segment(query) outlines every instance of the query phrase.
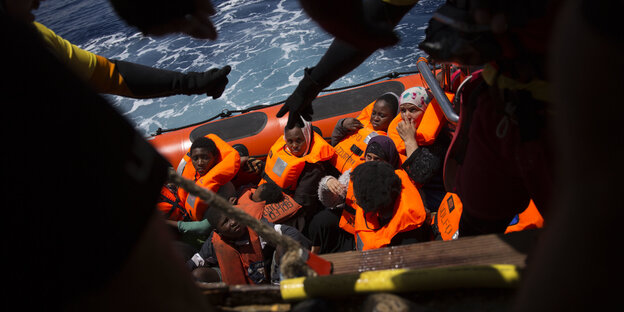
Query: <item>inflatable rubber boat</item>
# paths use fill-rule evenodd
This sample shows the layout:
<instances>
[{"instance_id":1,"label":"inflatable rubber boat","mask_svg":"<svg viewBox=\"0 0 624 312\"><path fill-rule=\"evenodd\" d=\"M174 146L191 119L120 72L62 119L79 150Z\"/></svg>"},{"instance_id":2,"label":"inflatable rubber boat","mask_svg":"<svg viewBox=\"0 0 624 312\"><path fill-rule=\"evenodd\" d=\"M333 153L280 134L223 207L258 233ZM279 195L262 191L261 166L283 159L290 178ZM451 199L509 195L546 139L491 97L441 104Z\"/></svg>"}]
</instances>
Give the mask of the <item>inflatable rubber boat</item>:
<instances>
[{"instance_id":1,"label":"inflatable rubber boat","mask_svg":"<svg viewBox=\"0 0 624 312\"><path fill-rule=\"evenodd\" d=\"M189 148L193 140L211 133L215 134L231 145L242 144L248 149L249 155L259 159L264 159L271 146L282 133L287 121L287 115L277 119L276 115L281 106L282 102L253 108L243 113L219 119L212 120L168 131L160 131L147 139L171 164L175 168ZM312 102L314 111L312 125L318 128L324 138L329 139L335 125L341 118L350 117L355 117L368 105L373 102L384 93L393 92L399 95L405 90L411 87L418 86L428 87L424 78L432 79L433 75L427 65L422 69L427 73L422 75L423 70L403 76L398 72L386 75L396 77L321 95ZM231 112L224 111L220 116L228 116Z\"/></svg>"}]
</instances>

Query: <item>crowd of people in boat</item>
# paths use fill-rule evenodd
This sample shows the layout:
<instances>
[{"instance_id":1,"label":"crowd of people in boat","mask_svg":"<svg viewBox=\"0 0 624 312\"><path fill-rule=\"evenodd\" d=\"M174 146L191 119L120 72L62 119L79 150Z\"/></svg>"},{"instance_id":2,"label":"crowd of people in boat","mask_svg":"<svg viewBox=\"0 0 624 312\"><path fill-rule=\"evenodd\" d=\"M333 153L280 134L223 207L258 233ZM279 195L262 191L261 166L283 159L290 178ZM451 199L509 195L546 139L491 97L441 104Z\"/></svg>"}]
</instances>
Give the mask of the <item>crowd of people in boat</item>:
<instances>
[{"instance_id":1,"label":"crowd of people in boat","mask_svg":"<svg viewBox=\"0 0 624 312\"><path fill-rule=\"evenodd\" d=\"M365 250L442 239L458 238L463 203L458 194L447 192L443 179L443 165L451 143L452 130L435 111L431 93L423 87L412 87L401 94L385 93L365 108L357 118L344 118L337 123L328 143L303 116L311 117L285 104L278 117L291 109L287 126L268 152L266 161L251 157L244 146L231 146L214 134L195 140L177 169L182 176L195 181L197 185L216 192L247 212L263 220L285 235L291 236L312 252L318 254L355 250ZM239 283L279 282L275 267L278 260L268 245L251 230L215 209L211 209L198 198L175 186L165 185L158 206L180 237L178 243L189 268L199 280ZM203 73L179 73L106 58L81 49L62 38L40 23L33 22L33 26L53 53L98 92L140 98L158 97L179 94L205 94L214 98L221 96L228 82L229 66L211 69ZM531 200L527 209L529 222L516 215L507 231L543 225L541 217ZM325 57L315 68L307 69L298 90L304 87L318 91L319 76ZM480 74L487 80L495 79L496 69L486 66ZM464 71L458 69L455 76L460 77Z\"/></svg>"},{"instance_id":2,"label":"crowd of people in boat","mask_svg":"<svg viewBox=\"0 0 624 312\"><path fill-rule=\"evenodd\" d=\"M277 137L264 160L251 157L242 143L232 146L213 133L195 140L177 168L178 173L202 187L217 193L239 208L299 242L303 247L316 254L375 249L383 247L457 238L461 203L456 194L448 193L443 186L442 167L452 136L452 128L443 120L425 116L426 112L435 117L436 108L431 93L422 86L407 88L402 94L386 92L364 108L358 116L339 119L330 138L325 139L313 125L304 119L291 128L285 127L283 135ZM279 246L272 246L251 229L216 208L212 208L183 189L170 184L163 187L159 209L168 220L178 239L176 243L194 277L200 281L239 284L279 283ZM543 225L541 217L535 209L529 219L515 227L511 223L508 232ZM444 212L439 214L441 205Z\"/></svg>"}]
</instances>

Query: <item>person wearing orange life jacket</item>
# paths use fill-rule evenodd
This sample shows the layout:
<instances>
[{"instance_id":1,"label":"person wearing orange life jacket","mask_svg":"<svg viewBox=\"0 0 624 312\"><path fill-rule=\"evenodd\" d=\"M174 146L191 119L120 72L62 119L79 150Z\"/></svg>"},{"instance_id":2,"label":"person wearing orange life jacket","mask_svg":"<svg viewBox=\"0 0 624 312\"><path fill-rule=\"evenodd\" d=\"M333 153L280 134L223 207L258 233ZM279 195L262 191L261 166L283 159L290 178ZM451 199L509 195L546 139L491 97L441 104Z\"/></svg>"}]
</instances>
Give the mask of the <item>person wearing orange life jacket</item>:
<instances>
[{"instance_id":1,"label":"person wearing orange life jacket","mask_svg":"<svg viewBox=\"0 0 624 312\"><path fill-rule=\"evenodd\" d=\"M393 122L389 130L388 136L394 140L403 162L402 166L419 189L426 207L429 211L436 212L442 199L446 193L443 183L443 164L446 151L450 143L450 134L448 128L440 126L438 118L426 119L436 125L426 125L423 117L435 115L434 105L429 105L432 97L423 87L412 87L402 93L399 106L400 114ZM424 141L417 131L422 128L428 128L437 129L438 133L429 133L428 136L433 137L434 142L428 142L419 143L419 139Z\"/></svg>"},{"instance_id":2,"label":"person wearing orange life jacket","mask_svg":"<svg viewBox=\"0 0 624 312\"><path fill-rule=\"evenodd\" d=\"M297 228L307 235L307 226L310 220L322 207L316 195L319 181L332 166L329 161L334 155L334 150L331 145L324 140L322 136L312 130L312 125L308 122L302 119L303 127L296 126L292 128L285 128L284 135L279 137L272 146L268 154L263 175L263 180L259 183L273 182L282 188L284 192L292 197L302 208L300 209L303 225L300 224Z\"/></svg>"},{"instance_id":3,"label":"person wearing orange life jacket","mask_svg":"<svg viewBox=\"0 0 624 312\"><path fill-rule=\"evenodd\" d=\"M349 188L351 187L350 176L352 169L349 169L337 178L330 176L324 177L319 184L318 194L322 204L327 208L315 215L310 225L310 236L313 243L312 250L320 254L346 251L355 249L354 230L355 211L353 207L346 204L347 193ZM376 161L383 161L391 164L393 168L398 169L400 168L399 156L393 141L385 135L380 135L372 138L368 144L365 153L364 162Z\"/></svg>"},{"instance_id":4,"label":"person wearing orange life jacket","mask_svg":"<svg viewBox=\"0 0 624 312\"><path fill-rule=\"evenodd\" d=\"M178 174L185 178L195 181L197 185L215 192L221 193L222 196L229 198L234 191L229 189L234 187L228 184L233 177L235 177L240 167L240 156L238 152L227 143L214 134L209 134L205 137L197 138L192 144L188 152L181 161L177 169ZM191 195L183 189L179 187L178 192L180 200L184 202L185 208L192 221L200 221L204 219L203 215L207 208L207 205L194 195ZM227 183L228 187L224 187Z\"/></svg>"},{"instance_id":5,"label":"person wearing orange life jacket","mask_svg":"<svg viewBox=\"0 0 624 312\"><path fill-rule=\"evenodd\" d=\"M206 274L206 272L218 272L222 281L229 285L246 284L279 283L279 262L282 251L278 246L272 246L266 242L253 230L228 217L219 209L208 209L206 216L209 222L215 225L215 230L210 238L204 244L199 252L186 262L187 266L195 277L209 276L213 277L215 274ZM266 205L276 203L283 199L280 188L272 187L269 182L261 185L254 191L245 193L245 197L240 197L237 207L272 227L283 235L289 236L300 243L302 247L309 250L310 242L296 229L287 225L270 223L263 216L263 212ZM213 282L216 280L199 280L206 282Z\"/></svg>"},{"instance_id":6,"label":"person wearing orange life jacket","mask_svg":"<svg viewBox=\"0 0 624 312\"><path fill-rule=\"evenodd\" d=\"M389 246L402 245L433 240L432 233L427 214L418 191L406 173L402 169L396 170L387 162L372 161L361 164L354 169L351 178L352 183L348 191L347 200L356 211L354 226L356 245L357 250L369 250Z\"/></svg>"},{"instance_id":7,"label":"person wearing orange life jacket","mask_svg":"<svg viewBox=\"0 0 624 312\"><path fill-rule=\"evenodd\" d=\"M376 101L368 105L360 114L357 118L344 118L338 121L332 133L331 143L336 153L331 162L341 173L357 165L362 156L368 142L373 136L380 135L386 135L390 124L397 114L398 110L398 96L391 92L387 92L379 97Z\"/></svg>"}]
</instances>

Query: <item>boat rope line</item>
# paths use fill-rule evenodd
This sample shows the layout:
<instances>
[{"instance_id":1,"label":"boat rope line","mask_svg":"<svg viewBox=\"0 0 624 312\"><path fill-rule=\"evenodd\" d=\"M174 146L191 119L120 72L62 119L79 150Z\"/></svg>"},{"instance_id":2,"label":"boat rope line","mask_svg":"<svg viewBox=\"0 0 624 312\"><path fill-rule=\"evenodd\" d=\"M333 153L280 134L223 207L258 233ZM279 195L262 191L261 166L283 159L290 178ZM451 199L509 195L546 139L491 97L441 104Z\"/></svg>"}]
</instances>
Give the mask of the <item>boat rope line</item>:
<instances>
[{"instance_id":1,"label":"boat rope line","mask_svg":"<svg viewBox=\"0 0 624 312\"><path fill-rule=\"evenodd\" d=\"M195 182L181 176L171 169L168 176L168 181L182 188L191 194L198 197L211 207L208 209L218 209L231 218L252 229L260 236L269 243L277 248L281 246L284 250L280 266L280 272L284 278L293 278L302 276L311 277L317 276L317 273L306 264L302 256L304 252L302 246L296 241L287 235L282 235L270 226L251 216L242 210L234 206L224 198L209 190L196 185Z\"/></svg>"},{"instance_id":2,"label":"boat rope line","mask_svg":"<svg viewBox=\"0 0 624 312\"><path fill-rule=\"evenodd\" d=\"M167 132L171 132L198 125L212 121L218 118L225 118L230 116L235 113L240 113L240 114L273 106L283 104L287 100L283 100L275 103L255 105L244 109L236 110L231 110L225 109L220 113L208 119L188 125L169 129L158 128L155 133L150 136L156 136ZM321 90L321 93L334 92L355 88L375 82L384 79L395 79L401 76L421 73L417 69L416 71L402 72L392 72L364 82L352 85L337 88Z\"/></svg>"}]
</instances>

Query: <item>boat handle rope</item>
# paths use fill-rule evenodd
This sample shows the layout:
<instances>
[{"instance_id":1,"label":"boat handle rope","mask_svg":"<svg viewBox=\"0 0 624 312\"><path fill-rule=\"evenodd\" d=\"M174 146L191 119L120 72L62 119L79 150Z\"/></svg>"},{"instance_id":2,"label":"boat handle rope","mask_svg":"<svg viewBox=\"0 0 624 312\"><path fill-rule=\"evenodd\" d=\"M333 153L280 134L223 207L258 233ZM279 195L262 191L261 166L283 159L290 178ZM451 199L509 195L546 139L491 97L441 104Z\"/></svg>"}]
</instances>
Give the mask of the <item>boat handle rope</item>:
<instances>
[{"instance_id":1,"label":"boat handle rope","mask_svg":"<svg viewBox=\"0 0 624 312\"><path fill-rule=\"evenodd\" d=\"M286 249L281 259L280 270L283 277L288 279L302 276L309 277L317 276L318 274L308 266L302 256L304 252L301 245L289 236L282 235L273 228L248 214L242 210L234 206L224 198L209 190L196 185L195 182L178 175L175 170L171 169L168 176L169 182L173 183L182 188L191 194L198 197L207 204L210 205L210 209L219 209L229 217L249 227L270 244L276 247L280 246Z\"/></svg>"}]
</instances>

